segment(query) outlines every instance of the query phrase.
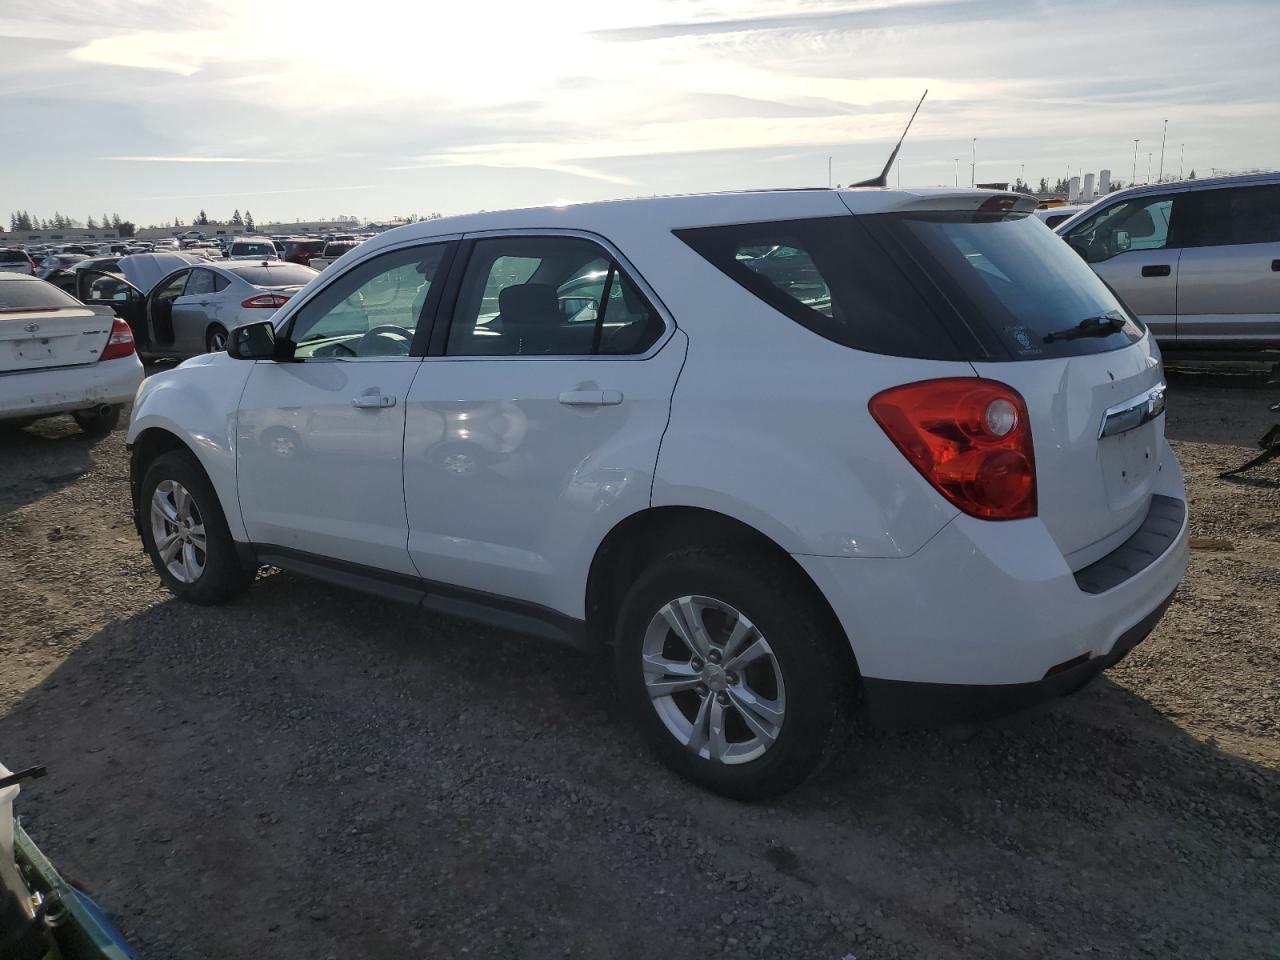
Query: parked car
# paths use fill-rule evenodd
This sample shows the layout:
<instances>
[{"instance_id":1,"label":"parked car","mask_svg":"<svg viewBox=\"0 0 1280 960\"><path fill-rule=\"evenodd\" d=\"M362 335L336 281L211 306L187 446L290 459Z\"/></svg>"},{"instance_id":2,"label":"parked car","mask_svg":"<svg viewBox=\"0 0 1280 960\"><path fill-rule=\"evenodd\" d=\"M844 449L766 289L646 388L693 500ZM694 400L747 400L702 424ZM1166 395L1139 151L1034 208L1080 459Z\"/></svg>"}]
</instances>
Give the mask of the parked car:
<instances>
[{"instance_id":1,"label":"parked car","mask_svg":"<svg viewBox=\"0 0 1280 960\"><path fill-rule=\"evenodd\" d=\"M245 259L262 260L278 259L278 254L274 242L268 238L245 238L241 237L234 239L227 254L231 260L241 260Z\"/></svg>"},{"instance_id":2,"label":"parked car","mask_svg":"<svg viewBox=\"0 0 1280 960\"><path fill-rule=\"evenodd\" d=\"M1088 207L1088 204L1073 204L1071 205L1062 205L1051 207L1039 208L1034 211L1035 215L1051 230Z\"/></svg>"},{"instance_id":3,"label":"parked car","mask_svg":"<svg viewBox=\"0 0 1280 960\"><path fill-rule=\"evenodd\" d=\"M371 240L266 320L234 329L227 350L152 376L139 393L128 438L137 529L162 581L177 597L207 605L239 593L263 563L612 655L623 696L664 762L695 782L737 798L773 795L799 783L838 741L857 692L877 722L928 724L998 715L1079 688L1142 640L1162 615L1188 563L1186 508L1181 470L1164 436L1162 365L1153 338L1094 274L1028 212L1032 199L980 190L771 192L650 199L467 216L403 226Z\"/></svg>"},{"instance_id":4,"label":"parked car","mask_svg":"<svg viewBox=\"0 0 1280 960\"><path fill-rule=\"evenodd\" d=\"M70 271L73 265L88 258L86 254L72 253L50 253L37 266L35 276L41 279L50 279L52 275L60 271Z\"/></svg>"},{"instance_id":5,"label":"parked car","mask_svg":"<svg viewBox=\"0 0 1280 960\"><path fill-rule=\"evenodd\" d=\"M0 274L0 421L24 422L68 412L86 433L101 434L116 429L123 404L132 399L143 376L131 329L106 307L86 305L41 279L5 271Z\"/></svg>"},{"instance_id":6,"label":"parked car","mask_svg":"<svg viewBox=\"0 0 1280 960\"><path fill-rule=\"evenodd\" d=\"M312 238L292 238L284 241L285 250L282 256L285 260L302 265L310 265L310 259L322 256L326 245L325 241Z\"/></svg>"},{"instance_id":7,"label":"parked car","mask_svg":"<svg viewBox=\"0 0 1280 960\"><path fill-rule=\"evenodd\" d=\"M26 250L14 248L0 249L0 271L13 272L30 275L35 275L36 269L36 263Z\"/></svg>"},{"instance_id":8,"label":"parked car","mask_svg":"<svg viewBox=\"0 0 1280 960\"><path fill-rule=\"evenodd\" d=\"M145 357L186 357L224 349L228 332L238 325L259 319L283 305L317 273L309 268L275 261L233 261L209 262L192 254L163 256L155 254L123 257L113 271L86 270L77 272L77 295L82 302L110 307L133 328L140 354Z\"/></svg>"},{"instance_id":9,"label":"parked car","mask_svg":"<svg viewBox=\"0 0 1280 960\"><path fill-rule=\"evenodd\" d=\"M333 240L325 243L321 256L313 258L307 262L313 269L321 270L351 250L360 245L361 241L351 238L352 239Z\"/></svg>"},{"instance_id":10,"label":"parked car","mask_svg":"<svg viewBox=\"0 0 1280 960\"><path fill-rule=\"evenodd\" d=\"M1257 349L1280 350L1280 173L1146 185L1113 193L1056 228L1059 233L1148 325L1166 350L1210 351L1223 357L1256 356Z\"/></svg>"}]
</instances>

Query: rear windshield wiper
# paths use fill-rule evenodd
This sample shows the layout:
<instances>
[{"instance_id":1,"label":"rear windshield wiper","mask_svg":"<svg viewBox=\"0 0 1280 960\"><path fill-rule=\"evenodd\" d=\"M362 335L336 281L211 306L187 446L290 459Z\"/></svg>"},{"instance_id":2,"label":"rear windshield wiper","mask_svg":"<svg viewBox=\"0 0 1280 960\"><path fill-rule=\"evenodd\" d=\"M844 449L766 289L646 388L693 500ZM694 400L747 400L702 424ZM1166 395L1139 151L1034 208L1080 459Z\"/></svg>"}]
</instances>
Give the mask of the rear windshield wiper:
<instances>
[{"instance_id":1,"label":"rear windshield wiper","mask_svg":"<svg viewBox=\"0 0 1280 960\"><path fill-rule=\"evenodd\" d=\"M1048 333L1043 338L1045 343L1068 340L1091 336L1108 336L1123 329L1126 321L1123 317L1110 314L1085 318L1073 327Z\"/></svg>"}]
</instances>

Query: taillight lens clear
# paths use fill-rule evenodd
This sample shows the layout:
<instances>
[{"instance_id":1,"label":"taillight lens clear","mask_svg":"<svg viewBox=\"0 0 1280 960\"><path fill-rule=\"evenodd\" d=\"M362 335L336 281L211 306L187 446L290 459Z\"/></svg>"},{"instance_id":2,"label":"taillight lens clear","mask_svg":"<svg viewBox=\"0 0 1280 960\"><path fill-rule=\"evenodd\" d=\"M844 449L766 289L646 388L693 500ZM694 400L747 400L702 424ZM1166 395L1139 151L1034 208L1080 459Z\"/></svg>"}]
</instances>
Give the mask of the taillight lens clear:
<instances>
[{"instance_id":1,"label":"taillight lens clear","mask_svg":"<svg viewBox=\"0 0 1280 960\"><path fill-rule=\"evenodd\" d=\"M246 308L259 308L276 309L288 302L290 296L279 294L263 294L246 299L241 303L241 307Z\"/></svg>"},{"instance_id":2,"label":"taillight lens clear","mask_svg":"<svg viewBox=\"0 0 1280 960\"><path fill-rule=\"evenodd\" d=\"M112 327L106 346L99 359L104 360L116 359L133 355L136 351L135 340L131 329L123 319L115 318Z\"/></svg>"},{"instance_id":3,"label":"taillight lens clear","mask_svg":"<svg viewBox=\"0 0 1280 960\"><path fill-rule=\"evenodd\" d=\"M968 515L996 521L1036 516L1036 482L1032 438L1024 399L1015 390L999 382L971 377L926 381L892 388L875 395L869 402L870 413L906 458L940 493Z\"/></svg>"}]
</instances>

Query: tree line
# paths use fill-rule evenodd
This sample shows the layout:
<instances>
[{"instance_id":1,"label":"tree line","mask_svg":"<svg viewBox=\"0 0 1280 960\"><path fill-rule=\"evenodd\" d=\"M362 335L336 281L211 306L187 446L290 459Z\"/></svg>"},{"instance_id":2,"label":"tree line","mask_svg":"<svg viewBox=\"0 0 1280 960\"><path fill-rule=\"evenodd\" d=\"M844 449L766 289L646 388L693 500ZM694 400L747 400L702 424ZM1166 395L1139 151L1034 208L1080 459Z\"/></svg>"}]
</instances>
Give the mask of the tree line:
<instances>
[{"instance_id":1,"label":"tree line","mask_svg":"<svg viewBox=\"0 0 1280 960\"><path fill-rule=\"evenodd\" d=\"M132 222L121 218L118 213L109 215L104 213L99 221L91 215L84 221L55 212L52 218L33 217L27 210L10 212L10 232L35 231L44 231L62 229L113 229L119 237L132 237L137 226Z\"/></svg>"}]
</instances>

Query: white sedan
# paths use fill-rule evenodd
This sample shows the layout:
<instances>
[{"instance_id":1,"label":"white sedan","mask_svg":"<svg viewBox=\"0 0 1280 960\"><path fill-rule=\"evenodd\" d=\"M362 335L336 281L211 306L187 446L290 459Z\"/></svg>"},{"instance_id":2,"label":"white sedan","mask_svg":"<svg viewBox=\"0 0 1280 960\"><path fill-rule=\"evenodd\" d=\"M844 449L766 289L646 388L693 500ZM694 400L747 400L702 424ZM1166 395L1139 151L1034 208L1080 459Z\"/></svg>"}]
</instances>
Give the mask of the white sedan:
<instances>
[{"instance_id":1,"label":"white sedan","mask_svg":"<svg viewBox=\"0 0 1280 960\"><path fill-rule=\"evenodd\" d=\"M49 283L27 275L0 272L0 421L23 422L69 412L84 431L93 434L108 433L117 426L123 404L132 399L144 376L130 327L104 306L85 305Z\"/></svg>"}]
</instances>

